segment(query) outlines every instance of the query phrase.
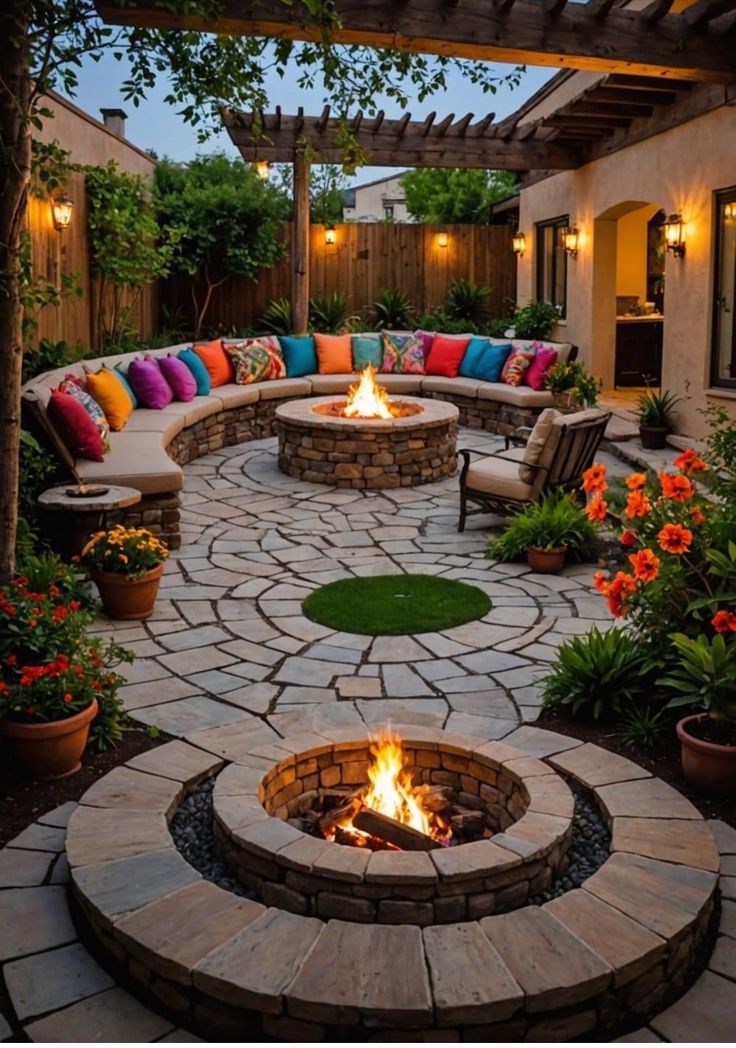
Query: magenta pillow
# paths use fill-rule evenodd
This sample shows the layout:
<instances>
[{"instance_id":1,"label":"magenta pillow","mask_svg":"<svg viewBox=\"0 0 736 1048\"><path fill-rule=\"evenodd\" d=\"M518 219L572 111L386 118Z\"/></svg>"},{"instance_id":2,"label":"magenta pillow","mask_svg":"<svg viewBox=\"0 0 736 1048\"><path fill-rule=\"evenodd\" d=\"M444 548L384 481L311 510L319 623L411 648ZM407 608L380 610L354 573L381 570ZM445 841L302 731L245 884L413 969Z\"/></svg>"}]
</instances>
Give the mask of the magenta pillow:
<instances>
[{"instance_id":1,"label":"magenta pillow","mask_svg":"<svg viewBox=\"0 0 736 1048\"><path fill-rule=\"evenodd\" d=\"M416 330L414 333L415 337L420 341L422 347L425 363L432 348L435 337L435 332L431 332L422 330Z\"/></svg>"},{"instance_id":2,"label":"magenta pillow","mask_svg":"<svg viewBox=\"0 0 736 1048\"><path fill-rule=\"evenodd\" d=\"M79 401L69 394L56 390L51 393L47 409L48 415L72 455L78 457L100 462L104 461L104 453L102 437L98 426Z\"/></svg>"},{"instance_id":3,"label":"magenta pillow","mask_svg":"<svg viewBox=\"0 0 736 1048\"><path fill-rule=\"evenodd\" d=\"M436 334L432 347L426 362L426 375L432 375L450 377L457 377L460 365L465 352L471 339Z\"/></svg>"},{"instance_id":4,"label":"magenta pillow","mask_svg":"<svg viewBox=\"0 0 736 1048\"><path fill-rule=\"evenodd\" d=\"M197 391L197 383L191 371L183 361L170 355L159 358L155 358L161 372L173 392L175 400L187 403L193 399Z\"/></svg>"},{"instance_id":5,"label":"magenta pillow","mask_svg":"<svg viewBox=\"0 0 736 1048\"><path fill-rule=\"evenodd\" d=\"M140 360L135 358L128 367L128 379L134 390L141 406L148 408L159 410L167 406L175 398L171 388L154 358Z\"/></svg>"},{"instance_id":6,"label":"magenta pillow","mask_svg":"<svg viewBox=\"0 0 736 1048\"><path fill-rule=\"evenodd\" d=\"M558 351L540 346L536 351L535 357L526 371L524 376L523 383L535 390L540 391L544 390L544 386L545 376L548 370L556 364L558 356Z\"/></svg>"}]
</instances>

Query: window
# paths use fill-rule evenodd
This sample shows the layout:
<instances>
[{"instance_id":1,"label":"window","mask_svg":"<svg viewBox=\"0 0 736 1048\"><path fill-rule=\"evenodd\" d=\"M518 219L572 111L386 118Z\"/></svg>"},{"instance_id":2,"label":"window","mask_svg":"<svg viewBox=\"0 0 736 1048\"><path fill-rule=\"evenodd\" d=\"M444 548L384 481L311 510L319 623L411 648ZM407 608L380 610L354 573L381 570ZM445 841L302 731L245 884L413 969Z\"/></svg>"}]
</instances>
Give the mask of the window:
<instances>
[{"instance_id":1,"label":"window","mask_svg":"<svg viewBox=\"0 0 736 1048\"><path fill-rule=\"evenodd\" d=\"M395 216L395 208L393 204L384 205L384 219L387 221L392 221Z\"/></svg>"},{"instance_id":2,"label":"window","mask_svg":"<svg viewBox=\"0 0 736 1048\"><path fill-rule=\"evenodd\" d=\"M716 222L715 237L715 256L714 307L713 317L711 382L713 386L736 387L736 187L716 194L715 218Z\"/></svg>"},{"instance_id":3,"label":"window","mask_svg":"<svg viewBox=\"0 0 736 1048\"><path fill-rule=\"evenodd\" d=\"M567 281L567 255L564 248L563 231L569 224L569 216L563 216L536 225L536 300L549 302L558 307L561 318L566 316Z\"/></svg>"}]
</instances>

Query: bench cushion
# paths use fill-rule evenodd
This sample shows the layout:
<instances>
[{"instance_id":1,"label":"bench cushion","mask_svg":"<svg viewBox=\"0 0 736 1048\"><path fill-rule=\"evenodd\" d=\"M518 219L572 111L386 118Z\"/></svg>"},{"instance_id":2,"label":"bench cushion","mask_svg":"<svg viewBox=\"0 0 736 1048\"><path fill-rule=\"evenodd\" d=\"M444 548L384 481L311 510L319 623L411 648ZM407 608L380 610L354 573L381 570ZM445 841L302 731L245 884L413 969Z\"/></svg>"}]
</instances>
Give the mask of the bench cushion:
<instances>
[{"instance_id":1,"label":"bench cushion","mask_svg":"<svg viewBox=\"0 0 736 1048\"><path fill-rule=\"evenodd\" d=\"M476 379L459 377L453 378L438 376L428 376L422 380L421 389L423 393L437 392L473 398L477 398L479 386L483 383Z\"/></svg>"},{"instance_id":2,"label":"bench cushion","mask_svg":"<svg viewBox=\"0 0 736 1048\"><path fill-rule=\"evenodd\" d=\"M286 378L279 380L271 380L258 385L261 400L306 396L311 394L311 383L303 377Z\"/></svg>"},{"instance_id":3,"label":"bench cushion","mask_svg":"<svg viewBox=\"0 0 736 1048\"><path fill-rule=\"evenodd\" d=\"M553 406L553 395L548 391L536 391L524 386L511 386L504 383L493 383L479 382L478 395L479 399L488 400L511 404L519 407L540 408Z\"/></svg>"},{"instance_id":4,"label":"bench cushion","mask_svg":"<svg viewBox=\"0 0 736 1048\"><path fill-rule=\"evenodd\" d=\"M304 377L311 383L311 391L313 395L332 394L346 394L350 386L354 384L358 381L358 377L356 373L336 373L334 374L313 374Z\"/></svg>"},{"instance_id":5,"label":"bench cushion","mask_svg":"<svg viewBox=\"0 0 736 1048\"><path fill-rule=\"evenodd\" d=\"M228 383L217 388L213 396L219 399L219 406L217 410L236 408L259 401L261 386L266 383L253 383L245 385L234 383Z\"/></svg>"},{"instance_id":6,"label":"bench cushion","mask_svg":"<svg viewBox=\"0 0 736 1048\"><path fill-rule=\"evenodd\" d=\"M110 434L110 449L103 462L78 461L77 470L81 478L86 482L116 484L133 487L145 495L163 494L180 490L183 485L183 473L180 467L169 458L164 446L167 438L163 434L152 432L136 432L128 431Z\"/></svg>"}]
</instances>

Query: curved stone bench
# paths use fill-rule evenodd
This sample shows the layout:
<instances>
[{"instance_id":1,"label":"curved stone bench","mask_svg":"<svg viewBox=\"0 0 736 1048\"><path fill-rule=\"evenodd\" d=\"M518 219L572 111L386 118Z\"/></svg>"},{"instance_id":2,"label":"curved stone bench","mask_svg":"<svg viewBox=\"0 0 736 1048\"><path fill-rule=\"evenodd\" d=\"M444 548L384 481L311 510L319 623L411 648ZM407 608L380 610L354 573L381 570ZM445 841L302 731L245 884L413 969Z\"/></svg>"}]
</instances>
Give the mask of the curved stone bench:
<instances>
[{"instance_id":1,"label":"curved stone bench","mask_svg":"<svg viewBox=\"0 0 736 1048\"><path fill-rule=\"evenodd\" d=\"M100 484L120 484L140 490L144 498L137 506L109 515L109 521L146 526L164 538L172 549L180 547L178 494L184 483L182 466L199 457L224 447L273 436L276 408L295 399L322 394L344 394L357 378L356 374L318 374L246 385L229 384L215 388L209 396L198 396L188 403L174 402L161 411L137 408L122 431L110 433L110 449L103 462L72 460L57 435L54 442L67 465L74 468L85 482ZM532 426L540 411L553 403L550 392L462 378L387 374L379 377L390 393L418 394L428 398L450 401L458 407L460 425L505 434L520 426ZM23 387L23 403L53 436L45 411L52 390L70 373L83 377L86 371L97 371L103 366L126 365L141 354L133 353L81 362L38 375ZM183 348L179 345L149 351L154 356L163 356ZM568 344L549 343L558 347L563 358L573 351ZM401 482L412 483L409 475Z\"/></svg>"},{"instance_id":2,"label":"curved stone bench","mask_svg":"<svg viewBox=\"0 0 736 1048\"><path fill-rule=\"evenodd\" d=\"M712 913L719 857L710 829L688 800L632 762L587 743L542 761L546 778L553 770L580 782L594 794L611 824L613 854L581 887L549 902L475 920L419 926L321 919L235 896L202 879L175 849L166 823L190 785L224 767L221 758L178 740L144 754L108 774L87 791L68 825L67 846L74 897L85 921L109 957L182 1022L213 1038L257 1038L258 1019L268 1035L287 1040L352 1039L416 1029L474 1040L564 1040L647 1014L683 985ZM223 788L260 789L276 767L311 749L364 745L351 728L263 745L257 737L229 767ZM490 746L475 740L406 725L401 734L465 751L489 761ZM524 764L528 776L538 762L501 743L493 743L496 770ZM527 815L494 839L507 845ZM263 810L260 824L288 826ZM294 850L294 836L287 835L275 852ZM300 861L308 871L311 858L303 851ZM318 854L324 843L307 837Z\"/></svg>"}]
</instances>

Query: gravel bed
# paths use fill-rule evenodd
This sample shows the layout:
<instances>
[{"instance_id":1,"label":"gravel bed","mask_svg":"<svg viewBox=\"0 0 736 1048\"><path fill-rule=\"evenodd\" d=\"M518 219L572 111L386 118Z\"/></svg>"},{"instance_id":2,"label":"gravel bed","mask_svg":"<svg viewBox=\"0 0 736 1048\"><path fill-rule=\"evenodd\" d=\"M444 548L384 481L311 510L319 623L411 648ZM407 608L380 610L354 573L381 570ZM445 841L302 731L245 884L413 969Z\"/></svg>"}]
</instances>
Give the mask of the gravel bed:
<instances>
[{"instance_id":1,"label":"gravel bed","mask_svg":"<svg viewBox=\"0 0 736 1048\"><path fill-rule=\"evenodd\" d=\"M212 793L215 781L214 776L199 784L184 798L171 823L171 831L176 847L183 856L204 878L237 895L252 898L256 897L231 876L219 853L213 834L213 816ZM529 902L533 905L539 905L577 887L597 870L609 856L610 835L598 809L585 792L571 784L575 798L572 843L568 853L568 867L549 889Z\"/></svg>"}]
</instances>

